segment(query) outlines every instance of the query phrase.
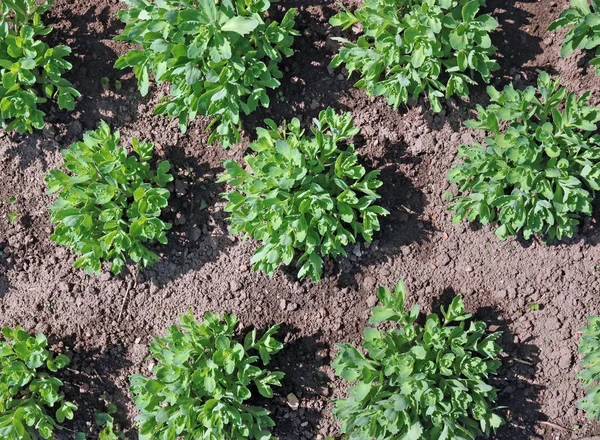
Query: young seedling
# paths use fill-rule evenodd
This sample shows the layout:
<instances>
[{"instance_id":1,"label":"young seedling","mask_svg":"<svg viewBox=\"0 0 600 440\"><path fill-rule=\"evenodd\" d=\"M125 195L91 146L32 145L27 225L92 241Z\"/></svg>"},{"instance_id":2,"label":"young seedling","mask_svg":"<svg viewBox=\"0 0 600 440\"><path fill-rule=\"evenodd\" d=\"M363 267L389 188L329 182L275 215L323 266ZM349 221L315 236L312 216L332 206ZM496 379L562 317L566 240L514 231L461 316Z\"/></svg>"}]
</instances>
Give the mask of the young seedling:
<instances>
[{"instance_id":1,"label":"young seedling","mask_svg":"<svg viewBox=\"0 0 600 440\"><path fill-rule=\"evenodd\" d=\"M388 104L396 108L411 97L416 100L421 94L426 93L432 110L438 113L441 109L440 98L456 95L464 98L468 96L470 84L476 84L475 73L488 83L492 72L499 67L494 58L496 52L489 35L499 24L488 14L480 14L481 7L485 5L485 0L412 0L408 1L384 0L366 0L356 13L346 10L331 18L330 23L345 30L357 24L361 24L362 34L356 43L344 38L333 38L343 44L330 66L334 68L345 65L350 75L357 70L361 79L355 85L364 89L371 95L387 97Z\"/></svg>"},{"instance_id":2,"label":"young seedling","mask_svg":"<svg viewBox=\"0 0 600 440\"><path fill-rule=\"evenodd\" d=\"M459 148L459 157L464 159L448 172L448 179L457 185L459 193L450 208L454 213L453 222L458 223L465 219L498 225L495 234L502 239L521 233L527 241L535 234L546 235L548 239L570 237L575 233L581 215L591 215L595 191L600 190L600 137L597 133L597 123L600 119L600 108L588 105L589 91L579 97L560 86L558 79L553 81L544 71L538 77L537 88L530 87L517 91L511 83L501 92L490 86L488 90L492 103L487 108L477 105L478 119L466 122L468 127L487 131L484 144L464 145Z\"/></svg>"},{"instance_id":3,"label":"young seedling","mask_svg":"<svg viewBox=\"0 0 600 440\"><path fill-rule=\"evenodd\" d=\"M577 374L577 378L581 381L583 386L586 390L586 396L579 401L579 408L586 412L590 420L600 420L600 317L591 315L588 319L588 325L581 330L582 334L579 344L579 350L584 356L581 362L581 369Z\"/></svg>"},{"instance_id":4,"label":"young seedling","mask_svg":"<svg viewBox=\"0 0 600 440\"><path fill-rule=\"evenodd\" d=\"M13 329L4 327L1 332L5 340L0 342L0 439L54 439L54 431L61 429L60 424L67 420L72 420L77 407L72 403L64 400L64 395L59 391L63 383L54 375L69 363L69 358L63 354L56 356L47 350L47 338L41 334L33 336L18 327Z\"/></svg>"},{"instance_id":5,"label":"young seedling","mask_svg":"<svg viewBox=\"0 0 600 440\"><path fill-rule=\"evenodd\" d=\"M155 240L163 244L167 243L166 232L171 226L160 219L162 209L167 206L170 193L164 186L174 178L169 174L170 166L168 161L159 162L155 170L150 170L150 163L155 145L132 138L133 156L120 146L120 132L111 133L109 125L102 121L98 130L86 132L83 141L75 143L62 152L65 162L64 166L68 173L57 169L52 169L46 177L49 193L60 193L57 201L49 207L52 223L56 224L51 240L72 249L81 256L75 261L75 267L85 269L86 273L100 273L103 261L111 261L111 271L115 274L120 273L129 258L139 265L147 266L158 260L158 256L143 244Z\"/></svg>"},{"instance_id":6,"label":"young seedling","mask_svg":"<svg viewBox=\"0 0 600 440\"><path fill-rule=\"evenodd\" d=\"M600 0L592 0L591 4L586 0L571 0L572 7L566 9L561 13L560 17L549 26L548 30L551 31L566 27L572 27L565 36L560 53L561 57L568 57L578 49L587 50L596 49L594 58L590 61L590 65L595 66L597 75L600 75Z\"/></svg>"}]
</instances>

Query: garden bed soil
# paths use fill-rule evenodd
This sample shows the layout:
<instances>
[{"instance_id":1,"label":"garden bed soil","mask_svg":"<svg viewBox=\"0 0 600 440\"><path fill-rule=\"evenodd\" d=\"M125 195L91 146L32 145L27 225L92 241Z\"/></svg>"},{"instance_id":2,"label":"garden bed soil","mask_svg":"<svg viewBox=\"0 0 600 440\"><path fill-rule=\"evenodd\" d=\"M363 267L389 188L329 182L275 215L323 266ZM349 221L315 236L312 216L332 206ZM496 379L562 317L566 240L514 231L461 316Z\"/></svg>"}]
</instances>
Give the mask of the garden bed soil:
<instances>
[{"instance_id":1,"label":"garden bed soil","mask_svg":"<svg viewBox=\"0 0 600 440\"><path fill-rule=\"evenodd\" d=\"M339 72L326 68L337 45L329 38L337 33L326 23L338 8L332 1L281 1L272 15L280 18L289 7L298 7L295 56L284 61L283 99L273 92L272 106L246 118L244 143L230 150L207 146L206 119L198 118L183 135L171 119L152 115L152 108L165 89L153 89L149 99L139 98L132 73L113 70L113 63L129 46L113 40L123 26L114 16L121 5L115 0L57 0L47 19L55 29L49 37L52 44L69 44L73 49L71 79L83 96L74 113L50 109L46 130L26 136L0 134L0 201L16 195L19 220L11 225L6 218L11 206L0 206L0 325L47 333L54 348L68 353L73 362L63 376L67 398L77 401L81 409L59 438L74 438L74 431L92 431L93 412L103 409L103 399L118 406L117 420L129 439L136 437L132 424L135 411L128 393L127 375L139 372L148 373L147 344L151 335L160 335L190 307L199 318L206 310L236 312L245 329L283 323L280 335L286 346L273 363L287 375L273 402L267 402L276 422L275 435L281 439L319 439L337 433L338 426L330 414L332 398L343 396L345 384L334 378L330 364L339 342L359 343L378 285L393 286L400 277L406 281L410 304L420 302L425 312L438 309L456 294L462 294L469 311L502 332L503 366L493 382L499 390L499 404L507 421L493 439L575 439L600 432L575 405L583 393L576 378L579 331L589 314L600 314L600 255L599 210L584 222L574 239L547 245L535 239L528 243L516 238L500 242L489 227L453 223L442 194L451 189L445 177L460 145L482 136L461 124L474 115L475 103L486 104L485 86L473 87L469 103L451 99L440 114L432 115L423 101L394 111L381 99L370 99ZM220 193L226 188L216 183L223 157L241 160L256 128L266 116L279 122L298 115L305 124L327 106L351 112L361 131L355 142L366 166L382 170L382 205L390 211L373 243L351 246L348 257L332 262L321 284L296 281L294 269L280 269L272 279L251 270L248 263L258 244L229 235ZM48 240L52 230L46 208L55 198L45 194L44 173L62 164L60 149L79 139L84 131L96 128L102 118L121 131L126 144L133 135L156 143L159 155L173 163L177 180L167 216L174 224L167 246L155 246L162 259L154 266L135 274L88 276L72 267L76 256ZM591 91L593 104L600 104L600 82L580 52L567 59L558 58L563 32L550 34L545 29L568 4L568 0L517 1L489 0L487 8L502 25L492 38L502 57L493 83L500 87L512 80L521 87L534 83L539 68L560 76L563 84L575 92ZM102 90L101 77L122 80L122 90ZM298 411L289 408L285 397L292 392L301 400ZM539 304L539 311L530 311L530 304Z\"/></svg>"}]
</instances>

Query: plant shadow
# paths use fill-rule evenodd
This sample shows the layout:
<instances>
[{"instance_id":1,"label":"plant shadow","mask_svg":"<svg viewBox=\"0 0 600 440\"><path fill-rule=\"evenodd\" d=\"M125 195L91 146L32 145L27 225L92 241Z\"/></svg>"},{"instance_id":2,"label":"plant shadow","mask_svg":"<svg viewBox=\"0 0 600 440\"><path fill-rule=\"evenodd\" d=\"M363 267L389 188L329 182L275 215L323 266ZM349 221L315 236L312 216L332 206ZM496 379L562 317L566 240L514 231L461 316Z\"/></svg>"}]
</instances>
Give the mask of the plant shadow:
<instances>
[{"instance_id":1,"label":"plant shadow","mask_svg":"<svg viewBox=\"0 0 600 440\"><path fill-rule=\"evenodd\" d=\"M332 0L327 0L322 2L299 0L284 0L278 3L274 3L271 18L279 21L289 8L297 8L295 29L301 34L294 38L293 47L294 55L283 59L280 66L283 76L280 88L269 92L270 104L268 108L260 107L249 115L242 117L244 131L249 134L251 139L254 137L255 128L263 126L264 119L269 118L279 124L285 120L289 121L296 116L307 127L313 117L317 117L319 112L329 107L340 109L339 97L351 87L351 83L341 76L340 72L327 68L335 52L333 42L329 37L333 29L327 22L337 11L330 7L336 3Z\"/></svg>"},{"instance_id":2,"label":"plant shadow","mask_svg":"<svg viewBox=\"0 0 600 440\"><path fill-rule=\"evenodd\" d=\"M170 184L171 194L168 208L164 211L163 220L172 224L172 229L167 234L169 242L165 245L154 243L149 248L161 256L160 260L153 265L144 269L140 274L141 281L149 280L154 286L162 287L171 281L190 271L199 269L209 261L214 261L234 243L236 239L227 233L226 214L220 207L219 203L224 186L216 182L215 176L223 170L219 167L212 167L206 163L199 163L197 157L190 155L182 148L172 148L165 158L171 162L174 181Z\"/></svg>"},{"instance_id":3,"label":"plant shadow","mask_svg":"<svg viewBox=\"0 0 600 440\"><path fill-rule=\"evenodd\" d=\"M541 45L541 38L534 35L525 28L528 26L533 26L532 20L535 16L518 5L519 2L514 2L502 0L488 0L487 4L486 11L491 13L499 23L499 27L491 35L492 42L498 49L498 53L504 55L498 61L501 68L499 72L510 72L512 66L525 66L529 63L535 60L536 56L543 52ZM537 0L521 0L521 3L535 3Z\"/></svg>"},{"instance_id":4,"label":"plant shadow","mask_svg":"<svg viewBox=\"0 0 600 440\"><path fill-rule=\"evenodd\" d=\"M124 432L131 430L131 434L128 438L134 438L132 422L124 409L131 400L125 391L126 385L117 383L121 370L126 370L132 366L131 362L126 358L126 348L116 344L110 344L106 347L89 349L78 346L76 334L60 339L59 343L66 347L74 347L67 352L71 360L70 364L60 373L66 400L73 401L78 407L73 420L64 423L65 430L56 436L57 440L72 440L77 432L82 432L95 439L100 428L95 425L95 414L107 412L107 404L113 404L117 406L117 411L114 415L116 427Z\"/></svg>"},{"instance_id":5,"label":"plant shadow","mask_svg":"<svg viewBox=\"0 0 600 440\"><path fill-rule=\"evenodd\" d=\"M51 110L50 119L53 123L66 124L73 123L73 117L86 130L97 128L99 121L104 120L114 127L120 127L137 118L140 97L136 90L136 81L132 73L117 70L113 67L123 44L114 40L124 25L115 17L115 12L108 7L89 6L82 14L78 9L60 2L49 14L50 24L58 28L49 35L50 44L65 44L71 47L72 53L69 59L73 66L72 70L66 73L66 77L72 81L75 87L82 95L73 112L59 111L54 105ZM102 84L102 78L109 78L109 84L105 89ZM119 88L116 84L117 79L122 84ZM63 34L68 29L68 35Z\"/></svg>"},{"instance_id":6,"label":"plant shadow","mask_svg":"<svg viewBox=\"0 0 600 440\"><path fill-rule=\"evenodd\" d=\"M318 427L323 408L328 404L330 391L328 385L329 379L326 373L322 371L322 367L330 364L328 346L321 331L316 332L309 336L301 336L299 329L283 324L278 332L279 340L284 343L284 348L274 357L269 367L274 370L281 371L285 373L281 388L276 390L276 395L274 399L265 400L266 407L270 410L276 425L273 429L273 433L277 438L286 439L314 438L318 435ZM298 399L300 403L298 409L290 408L288 396L293 393Z\"/></svg>"},{"instance_id":7,"label":"plant shadow","mask_svg":"<svg viewBox=\"0 0 600 440\"><path fill-rule=\"evenodd\" d=\"M10 161L18 158L20 169L26 169L39 160L43 171L48 171L48 163L46 159L47 155L51 154L60 148L59 143L51 139L47 139L41 132L37 132L30 135L24 135L12 134L10 137L15 146L8 146L4 160Z\"/></svg>"},{"instance_id":8,"label":"plant shadow","mask_svg":"<svg viewBox=\"0 0 600 440\"><path fill-rule=\"evenodd\" d=\"M7 247L8 243L4 241L0 241L0 299L8 293L9 289L9 282L6 274L12 266L8 261L8 257L5 253L5 248Z\"/></svg>"},{"instance_id":9,"label":"plant shadow","mask_svg":"<svg viewBox=\"0 0 600 440\"><path fill-rule=\"evenodd\" d=\"M500 359L502 364L497 373L491 377L490 384L498 390L497 411L503 418L505 422L492 437L499 440L511 440L517 438L539 438L534 427L542 417L538 397L544 388L534 383L540 358L540 350L535 344L531 343L533 336L521 341L510 328L513 323L504 318L502 309L493 304L470 304L471 298L463 294L463 299L467 305L467 310L476 310L471 319L486 322L488 333L498 331L503 333L497 342L502 347L504 355ZM443 305L446 309L456 295L452 288L446 288L441 295L432 301L432 310L437 313Z\"/></svg>"}]
</instances>

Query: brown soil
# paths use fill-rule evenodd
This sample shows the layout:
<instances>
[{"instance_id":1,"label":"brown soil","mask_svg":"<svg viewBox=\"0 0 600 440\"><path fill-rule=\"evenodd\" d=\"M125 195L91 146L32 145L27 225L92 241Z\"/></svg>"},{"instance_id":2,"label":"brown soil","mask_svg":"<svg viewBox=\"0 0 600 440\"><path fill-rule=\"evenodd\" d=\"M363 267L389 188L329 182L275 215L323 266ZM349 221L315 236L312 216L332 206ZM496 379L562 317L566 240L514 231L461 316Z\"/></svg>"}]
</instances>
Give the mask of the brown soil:
<instances>
[{"instance_id":1,"label":"brown soil","mask_svg":"<svg viewBox=\"0 0 600 440\"><path fill-rule=\"evenodd\" d=\"M55 347L68 353L73 361L64 377L68 399L76 400L81 408L69 429L90 431L94 411L103 409L99 394L119 406L118 422L130 438L135 438L132 422L135 412L128 393L127 375L148 370L146 346L151 334L161 335L190 306L199 317L204 311L234 311L246 327L284 323L280 336L287 346L275 359L275 366L287 373L283 386L270 406L277 424L276 435L282 439L314 439L336 434L338 427L330 414L332 398L344 395L343 384L335 379L329 365L338 342L359 343L376 285L393 285L399 277L406 279L411 303L418 302L429 312L458 294L462 294L469 310L505 334L501 341L505 351L501 373L494 378L508 422L493 438L504 439L573 439L600 432L575 406L583 394L576 379L578 330L590 314L600 314L600 234L597 229L600 212L584 222L577 237L552 245L511 239L501 243L486 226L453 225L442 195L449 187L444 175L455 159L457 147L479 135L461 125L472 114L476 102L486 103L485 86L472 88L471 102L450 101L435 117L420 103L394 112L382 99L371 99L327 66L334 50L327 21L337 8L332 1L286 0L277 5L276 17L290 7L298 7L296 55L284 62L283 103L273 93L273 106L248 117L244 144L228 151L206 145L205 120L197 120L184 136L173 121L152 115L152 107L164 90L155 90L148 99L139 99L131 73L116 72L111 65L128 47L112 40L122 27L114 15L120 6L116 0L58 0L49 15L53 26L52 43L68 43L73 49L71 79L84 96L74 113L49 110L50 129L28 136L0 134L0 201L16 195L20 219L13 226L7 222L8 206L0 206L0 325L22 325L26 330L46 332ZM373 244L351 247L350 257L336 262L321 284L295 281L295 270L280 270L273 279L251 271L248 264L256 244L228 235L220 192L225 188L215 182L224 158L241 158L255 128L265 116L279 121L297 115L307 122L326 106L351 112L362 131L357 144L367 166L383 170L383 204L391 213ZM44 173L61 165L60 150L97 125L102 118L121 131L126 143L132 135L157 143L160 154L175 164L179 191L172 198L169 220L180 219L169 236L169 245L157 248L162 261L138 274L88 276L72 268L74 255L49 241L51 231L46 207L54 198L45 194ZM579 53L568 59L559 59L559 46L564 33L548 34L545 28L568 5L568 0L513 1L488 0L488 8L502 24L493 37L503 57L494 84L501 86L512 80L521 87L533 82L539 68L560 76L564 85L575 91L591 90L593 104L600 104L600 83ZM102 76L123 80L120 92L104 91L99 81ZM285 396L293 391L301 400L301 408L294 412L286 406ZM529 311L530 303L540 303L540 311ZM343 2L355 8L357 0ZM74 438L67 430L62 438Z\"/></svg>"}]
</instances>

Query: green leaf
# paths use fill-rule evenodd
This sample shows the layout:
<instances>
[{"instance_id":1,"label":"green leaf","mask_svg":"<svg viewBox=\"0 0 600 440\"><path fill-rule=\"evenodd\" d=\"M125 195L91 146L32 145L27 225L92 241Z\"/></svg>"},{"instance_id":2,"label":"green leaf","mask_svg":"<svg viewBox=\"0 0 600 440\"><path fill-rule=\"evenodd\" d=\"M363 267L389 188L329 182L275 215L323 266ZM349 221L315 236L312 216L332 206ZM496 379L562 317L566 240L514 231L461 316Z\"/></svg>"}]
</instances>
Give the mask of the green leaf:
<instances>
[{"instance_id":1,"label":"green leaf","mask_svg":"<svg viewBox=\"0 0 600 440\"><path fill-rule=\"evenodd\" d=\"M229 19L222 27L222 31L233 32L243 36L255 30L259 24L258 20L251 17L247 17L236 16Z\"/></svg>"}]
</instances>

